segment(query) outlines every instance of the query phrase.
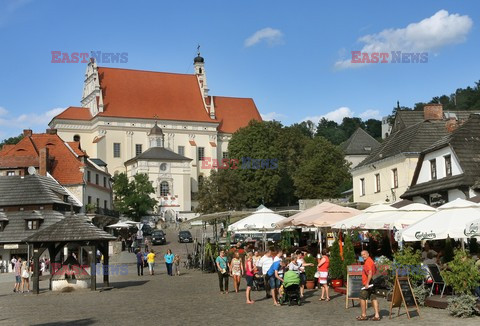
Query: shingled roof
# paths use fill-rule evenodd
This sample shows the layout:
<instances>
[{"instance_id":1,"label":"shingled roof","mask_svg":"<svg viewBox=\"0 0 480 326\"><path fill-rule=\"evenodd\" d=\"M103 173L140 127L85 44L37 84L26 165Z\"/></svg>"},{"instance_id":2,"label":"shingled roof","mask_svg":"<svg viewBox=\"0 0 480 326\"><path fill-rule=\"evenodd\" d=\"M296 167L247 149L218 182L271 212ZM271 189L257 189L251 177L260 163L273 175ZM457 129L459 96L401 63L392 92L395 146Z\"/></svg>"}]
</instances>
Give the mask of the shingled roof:
<instances>
[{"instance_id":1,"label":"shingled roof","mask_svg":"<svg viewBox=\"0 0 480 326\"><path fill-rule=\"evenodd\" d=\"M363 161L354 169L356 169L399 154L419 155L424 150L440 139L448 134L444 120L426 120L409 127L391 134L383 143L379 146Z\"/></svg>"},{"instance_id":2,"label":"shingled roof","mask_svg":"<svg viewBox=\"0 0 480 326\"><path fill-rule=\"evenodd\" d=\"M60 204L70 206L70 204L76 205L76 203L69 195L63 187L50 177L35 175L29 175L27 176L8 176L0 177L0 207L5 206L39 205ZM68 196L68 201L64 200L65 196Z\"/></svg>"},{"instance_id":3,"label":"shingled roof","mask_svg":"<svg viewBox=\"0 0 480 326\"><path fill-rule=\"evenodd\" d=\"M364 130L362 128L358 128L350 137L348 140L339 145L342 150L343 150L346 155L368 155L372 153L372 151L381 144L376 140Z\"/></svg>"},{"instance_id":4,"label":"shingled roof","mask_svg":"<svg viewBox=\"0 0 480 326\"><path fill-rule=\"evenodd\" d=\"M45 229L63 219L64 219L64 215L57 211L40 211L24 210L26 211L3 212L3 214L8 221L5 226L4 230L0 234L0 243L24 243L27 238ZM26 228L26 224L29 219L41 220L39 229L35 230L29 230Z\"/></svg>"},{"instance_id":5,"label":"shingled roof","mask_svg":"<svg viewBox=\"0 0 480 326\"><path fill-rule=\"evenodd\" d=\"M169 150L162 147L152 147L147 150L139 155L125 162L125 165L128 165L133 162L140 160L154 160L177 161L191 161L192 159L186 157Z\"/></svg>"},{"instance_id":6,"label":"shingled roof","mask_svg":"<svg viewBox=\"0 0 480 326\"><path fill-rule=\"evenodd\" d=\"M61 242L105 240L106 241L115 240L115 237L91 224L87 218L73 215L69 215L56 223L36 233L25 240L27 242Z\"/></svg>"},{"instance_id":7,"label":"shingled roof","mask_svg":"<svg viewBox=\"0 0 480 326\"><path fill-rule=\"evenodd\" d=\"M421 168L417 168L412 182L412 186L400 197L407 198L428 192L428 193L455 188L463 186L472 186L480 180L480 115L473 113L467 121L450 134L442 138L423 151L419 159L417 167L421 167L425 154L429 153L444 147L450 146L455 154L463 171L462 174L429 181L424 183L416 184Z\"/></svg>"}]
</instances>

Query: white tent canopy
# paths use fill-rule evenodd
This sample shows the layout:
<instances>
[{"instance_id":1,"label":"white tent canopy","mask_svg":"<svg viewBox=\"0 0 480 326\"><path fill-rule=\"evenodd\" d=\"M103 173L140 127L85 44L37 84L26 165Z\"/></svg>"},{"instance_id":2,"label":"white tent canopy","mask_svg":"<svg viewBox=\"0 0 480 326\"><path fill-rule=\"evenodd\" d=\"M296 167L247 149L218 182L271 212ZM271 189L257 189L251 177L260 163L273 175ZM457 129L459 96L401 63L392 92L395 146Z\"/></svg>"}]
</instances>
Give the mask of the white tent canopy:
<instances>
[{"instance_id":1,"label":"white tent canopy","mask_svg":"<svg viewBox=\"0 0 480 326\"><path fill-rule=\"evenodd\" d=\"M275 213L271 209L265 208L261 208L245 218L232 224L228 226L228 231L240 232L243 231L265 231L274 230L278 222L285 219L285 217Z\"/></svg>"},{"instance_id":2,"label":"white tent canopy","mask_svg":"<svg viewBox=\"0 0 480 326\"><path fill-rule=\"evenodd\" d=\"M468 237L465 233L467 225L480 218L480 205L463 199L455 199L455 200L447 203L439 207L437 212L409 226L409 227L402 231L401 236L404 241L434 240L450 238L464 238Z\"/></svg>"},{"instance_id":3,"label":"white tent canopy","mask_svg":"<svg viewBox=\"0 0 480 326\"><path fill-rule=\"evenodd\" d=\"M419 221L431 215L436 212L436 209L427 205L419 203L413 203L391 211L385 211L381 213L379 212L366 220L364 229L387 230L391 230L394 228L398 230L404 229L410 225Z\"/></svg>"},{"instance_id":4,"label":"white tent canopy","mask_svg":"<svg viewBox=\"0 0 480 326\"><path fill-rule=\"evenodd\" d=\"M129 224L125 222L119 222L111 225L105 226L108 228L128 228L132 227L132 224Z\"/></svg>"},{"instance_id":5,"label":"white tent canopy","mask_svg":"<svg viewBox=\"0 0 480 326\"><path fill-rule=\"evenodd\" d=\"M383 216L387 213L390 214L397 211L397 209L391 206L384 204L379 204L377 205L373 205L364 210L361 214L334 224L331 228L338 229L350 229L354 228L365 229L368 221L378 216Z\"/></svg>"}]
</instances>

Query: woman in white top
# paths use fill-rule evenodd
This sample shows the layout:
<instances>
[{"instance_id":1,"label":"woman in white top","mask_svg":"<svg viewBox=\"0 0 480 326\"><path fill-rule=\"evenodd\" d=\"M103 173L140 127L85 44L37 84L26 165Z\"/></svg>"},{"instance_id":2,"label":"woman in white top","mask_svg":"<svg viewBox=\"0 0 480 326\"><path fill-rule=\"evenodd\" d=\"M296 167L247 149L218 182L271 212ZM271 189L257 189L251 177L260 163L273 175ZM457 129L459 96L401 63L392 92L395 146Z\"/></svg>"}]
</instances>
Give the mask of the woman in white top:
<instances>
[{"instance_id":1,"label":"woman in white top","mask_svg":"<svg viewBox=\"0 0 480 326\"><path fill-rule=\"evenodd\" d=\"M21 285L22 289L22 293L26 291L25 290L24 288L25 286L25 282L27 285L27 292L29 292L29 283L30 271L30 267L25 260L22 262L21 271L21 276L22 280Z\"/></svg>"}]
</instances>

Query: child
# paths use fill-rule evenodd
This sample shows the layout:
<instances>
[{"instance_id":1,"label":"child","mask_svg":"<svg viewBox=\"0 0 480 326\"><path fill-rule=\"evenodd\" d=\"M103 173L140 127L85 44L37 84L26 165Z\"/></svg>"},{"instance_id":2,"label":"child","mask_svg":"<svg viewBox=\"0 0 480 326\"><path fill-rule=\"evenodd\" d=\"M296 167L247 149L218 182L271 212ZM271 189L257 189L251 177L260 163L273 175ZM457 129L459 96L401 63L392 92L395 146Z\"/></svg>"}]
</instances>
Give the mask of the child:
<instances>
[{"instance_id":1,"label":"child","mask_svg":"<svg viewBox=\"0 0 480 326\"><path fill-rule=\"evenodd\" d=\"M175 255L173 263L174 267L174 274L178 276L180 276L180 272L179 268L180 264L180 257L179 255Z\"/></svg>"}]
</instances>

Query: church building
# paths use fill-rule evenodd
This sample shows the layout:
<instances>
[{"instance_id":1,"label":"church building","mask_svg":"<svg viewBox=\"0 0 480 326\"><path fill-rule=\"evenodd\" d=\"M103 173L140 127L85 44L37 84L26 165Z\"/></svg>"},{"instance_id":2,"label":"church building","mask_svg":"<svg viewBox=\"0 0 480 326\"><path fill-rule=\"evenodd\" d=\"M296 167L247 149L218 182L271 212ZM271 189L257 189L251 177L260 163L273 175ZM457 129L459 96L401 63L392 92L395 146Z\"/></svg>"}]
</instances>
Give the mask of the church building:
<instances>
[{"instance_id":1,"label":"church building","mask_svg":"<svg viewBox=\"0 0 480 326\"><path fill-rule=\"evenodd\" d=\"M228 143L233 133L240 128L247 126L251 120L262 120L253 99L216 96L209 95L204 59L199 53L194 59L194 74L183 74L100 67L92 60L87 64L82 98L80 107L69 107L51 120L49 127L56 130L59 136L66 141L80 142L81 148L87 151L91 157L95 157L107 163L110 173L125 172L130 178L136 173L147 173L156 191L155 196L159 203L159 212L164 212L168 209L172 212L190 212L196 204L195 200L199 179L209 176L210 170L202 168L202 161L206 158L221 160L228 157Z\"/></svg>"}]
</instances>

